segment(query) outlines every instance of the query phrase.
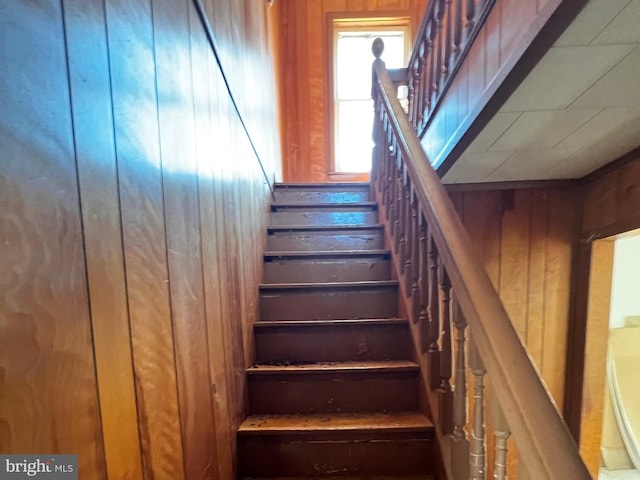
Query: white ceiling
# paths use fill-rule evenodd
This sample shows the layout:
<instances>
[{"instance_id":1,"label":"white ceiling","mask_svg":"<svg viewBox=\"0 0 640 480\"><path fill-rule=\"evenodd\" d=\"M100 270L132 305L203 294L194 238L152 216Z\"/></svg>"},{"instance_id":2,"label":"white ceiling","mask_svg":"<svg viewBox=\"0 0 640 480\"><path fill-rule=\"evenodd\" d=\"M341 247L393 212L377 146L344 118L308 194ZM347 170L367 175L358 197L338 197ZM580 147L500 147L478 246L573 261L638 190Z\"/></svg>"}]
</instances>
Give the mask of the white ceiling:
<instances>
[{"instance_id":1,"label":"white ceiling","mask_svg":"<svg viewBox=\"0 0 640 480\"><path fill-rule=\"evenodd\" d=\"M443 178L445 183L485 182L542 179L558 179L579 178L632 150L640 145L640 0L591 0L583 10Z\"/></svg>"}]
</instances>

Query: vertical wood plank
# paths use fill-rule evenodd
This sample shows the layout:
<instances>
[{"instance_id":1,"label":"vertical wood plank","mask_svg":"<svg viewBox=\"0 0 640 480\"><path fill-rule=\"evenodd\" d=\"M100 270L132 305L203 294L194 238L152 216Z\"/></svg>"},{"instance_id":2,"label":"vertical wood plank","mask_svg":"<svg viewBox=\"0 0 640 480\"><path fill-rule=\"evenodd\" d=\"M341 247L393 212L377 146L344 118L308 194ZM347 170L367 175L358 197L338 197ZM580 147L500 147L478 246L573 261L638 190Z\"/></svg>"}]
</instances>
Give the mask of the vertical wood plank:
<instances>
[{"instance_id":1,"label":"vertical wood plank","mask_svg":"<svg viewBox=\"0 0 640 480\"><path fill-rule=\"evenodd\" d=\"M104 11L102 3L65 0L64 6L75 143L81 201L93 335L107 473L109 478L142 478L141 455L125 279L113 122ZM86 24L104 26L94 30L92 35L87 35Z\"/></svg>"},{"instance_id":2,"label":"vertical wood plank","mask_svg":"<svg viewBox=\"0 0 640 480\"><path fill-rule=\"evenodd\" d=\"M129 307L141 437L144 473L146 478L160 477L184 479L182 447L182 435L180 430L173 334L169 295L158 126L158 118L150 4L146 3L132 3L121 0L108 2L106 6L118 166ZM136 18L138 22L132 23L130 18Z\"/></svg>"},{"instance_id":3,"label":"vertical wood plank","mask_svg":"<svg viewBox=\"0 0 640 480\"><path fill-rule=\"evenodd\" d=\"M0 142L2 153L0 168L0 288L2 295L0 306L0 362L2 366L0 380L0 450L4 453L76 453L79 457L79 474L88 479L104 479L106 475L89 307L70 102L63 18L60 2L43 1L36 3L14 2L2 4L0 23L4 44L12 47L0 49L0 61L4 72L0 81Z\"/></svg>"}]
</instances>

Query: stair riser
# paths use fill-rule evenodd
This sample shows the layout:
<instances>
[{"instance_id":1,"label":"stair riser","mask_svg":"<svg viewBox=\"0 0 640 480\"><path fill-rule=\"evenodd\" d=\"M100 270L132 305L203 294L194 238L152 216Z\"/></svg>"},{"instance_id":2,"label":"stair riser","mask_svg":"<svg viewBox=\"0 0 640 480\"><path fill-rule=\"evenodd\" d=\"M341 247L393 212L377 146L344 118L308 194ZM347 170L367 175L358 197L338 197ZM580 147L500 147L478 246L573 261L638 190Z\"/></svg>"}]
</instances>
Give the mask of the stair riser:
<instances>
[{"instance_id":1,"label":"stair riser","mask_svg":"<svg viewBox=\"0 0 640 480\"><path fill-rule=\"evenodd\" d=\"M267 240L267 251L326 251L349 250L369 250L382 249L384 245L384 240L381 230L370 231L366 231L340 232L340 233L328 231L316 232L273 232L268 235Z\"/></svg>"},{"instance_id":2,"label":"stair riser","mask_svg":"<svg viewBox=\"0 0 640 480\"><path fill-rule=\"evenodd\" d=\"M338 259L324 258L288 259L273 259L264 263L264 283L327 282L370 281L390 279L390 262L388 258L373 257L369 258L363 258Z\"/></svg>"},{"instance_id":3,"label":"stair riser","mask_svg":"<svg viewBox=\"0 0 640 480\"><path fill-rule=\"evenodd\" d=\"M346 211L334 212L302 211L298 210L296 211L281 211L271 212L270 225L372 225L378 223L377 211L344 212Z\"/></svg>"},{"instance_id":4,"label":"stair riser","mask_svg":"<svg viewBox=\"0 0 640 480\"><path fill-rule=\"evenodd\" d=\"M409 372L352 372L276 374L249 375L248 382L250 414L319 413L391 412L414 410L418 408L418 372Z\"/></svg>"},{"instance_id":5,"label":"stair riser","mask_svg":"<svg viewBox=\"0 0 640 480\"><path fill-rule=\"evenodd\" d=\"M301 326L256 328L255 335L256 361L263 364L288 362L294 363L344 361L411 360L411 348L408 325L366 325L354 325L330 326Z\"/></svg>"},{"instance_id":6,"label":"stair riser","mask_svg":"<svg viewBox=\"0 0 640 480\"><path fill-rule=\"evenodd\" d=\"M275 202L283 203L287 202L294 203L354 203L365 202L369 200L369 193L368 188L361 188L354 189L347 191L316 190L310 189L276 189L274 193Z\"/></svg>"},{"instance_id":7,"label":"stair riser","mask_svg":"<svg viewBox=\"0 0 640 480\"><path fill-rule=\"evenodd\" d=\"M391 475L396 476L425 474L433 471L433 440L421 438L377 439L370 441L326 441L322 440L298 441L286 437L270 436L265 437L245 437L239 439L238 448L240 474L244 476L280 477L291 476L307 477L351 475L357 477L369 475Z\"/></svg>"},{"instance_id":8,"label":"stair riser","mask_svg":"<svg viewBox=\"0 0 640 480\"><path fill-rule=\"evenodd\" d=\"M262 320L310 320L372 318L389 318L397 316L398 293L396 287L377 287L373 288L351 289L342 290L336 289L267 290L260 293L260 314Z\"/></svg>"}]
</instances>

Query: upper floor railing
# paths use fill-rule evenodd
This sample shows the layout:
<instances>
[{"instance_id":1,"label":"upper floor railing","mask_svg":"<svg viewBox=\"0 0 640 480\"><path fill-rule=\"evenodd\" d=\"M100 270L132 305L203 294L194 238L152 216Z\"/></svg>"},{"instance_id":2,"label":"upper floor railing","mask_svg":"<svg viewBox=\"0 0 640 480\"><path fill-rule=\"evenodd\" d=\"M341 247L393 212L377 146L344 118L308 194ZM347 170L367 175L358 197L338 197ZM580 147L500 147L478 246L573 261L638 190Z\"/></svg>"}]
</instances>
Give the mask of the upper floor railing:
<instances>
[{"instance_id":1,"label":"upper floor railing","mask_svg":"<svg viewBox=\"0 0 640 480\"><path fill-rule=\"evenodd\" d=\"M519 337L501 301L475 251L464 227L436 173L432 168L410 122L397 99L397 88L380 58L384 46L379 38L374 43L373 86L372 90L375 108L373 165L371 175L372 187L381 206L381 214L388 227L407 307L419 349L419 356L445 468L450 479L485 479L490 472L498 480L505 479L507 474L507 441L511 436L515 441L519 454L518 478L578 480L591 478L578 453L577 447ZM468 376L472 377L473 402L471 420L467 416ZM495 450L488 456L486 417L495 438ZM490 378L490 401L485 394L485 377ZM495 460L491 466L486 463L492 456Z\"/></svg>"},{"instance_id":2,"label":"upper floor railing","mask_svg":"<svg viewBox=\"0 0 640 480\"><path fill-rule=\"evenodd\" d=\"M456 73L496 0L431 0L429 4L416 41L408 66L409 104L409 119L420 138L424 132Z\"/></svg>"}]
</instances>

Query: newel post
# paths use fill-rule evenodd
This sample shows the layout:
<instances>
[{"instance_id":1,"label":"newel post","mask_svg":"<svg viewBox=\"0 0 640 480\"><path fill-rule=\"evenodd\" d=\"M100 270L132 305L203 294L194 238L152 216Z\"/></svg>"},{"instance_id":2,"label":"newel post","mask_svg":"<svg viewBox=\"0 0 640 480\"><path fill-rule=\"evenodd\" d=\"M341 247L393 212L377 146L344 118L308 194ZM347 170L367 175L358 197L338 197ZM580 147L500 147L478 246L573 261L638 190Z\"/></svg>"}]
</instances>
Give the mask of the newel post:
<instances>
[{"instance_id":1,"label":"newel post","mask_svg":"<svg viewBox=\"0 0 640 480\"><path fill-rule=\"evenodd\" d=\"M372 159L370 179L370 199L375 201L375 189L381 186L376 184L379 180L383 151L382 138L383 134L379 95L377 85L376 65L380 64L384 67L384 63L380 58L384 50L384 41L380 38L376 38L372 44L372 52L375 58L372 67L372 77L371 96L374 106L374 119L372 129L372 138L374 145L372 152Z\"/></svg>"}]
</instances>

